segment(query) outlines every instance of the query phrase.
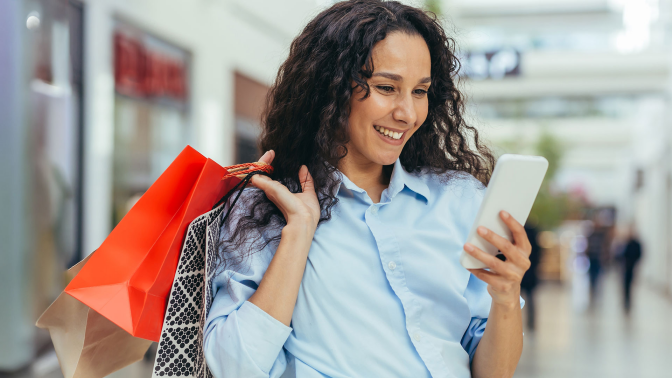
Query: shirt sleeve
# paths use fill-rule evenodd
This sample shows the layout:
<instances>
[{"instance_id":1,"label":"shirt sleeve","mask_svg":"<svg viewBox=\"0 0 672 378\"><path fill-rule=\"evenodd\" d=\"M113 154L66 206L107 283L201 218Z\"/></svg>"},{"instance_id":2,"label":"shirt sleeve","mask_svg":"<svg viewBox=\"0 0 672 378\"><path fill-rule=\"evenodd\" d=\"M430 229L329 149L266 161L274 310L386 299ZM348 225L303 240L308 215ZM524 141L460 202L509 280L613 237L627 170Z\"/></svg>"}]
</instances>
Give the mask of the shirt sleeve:
<instances>
[{"instance_id":1,"label":"shirt sleeve","mask_svg":"<svg viewBox=\"0 0 672 378\"><path fill-rule=\"evenodd\" d=\"M487 320L491 306L492 299L487 291L487 284L472 274L471 273L465 294L471 314L471 321L461 341L461 345L469 355L471 363L477 347L484 333L487 324ZM521 296L520 301L521 308L523 308L525 301Z\"/></svg>"},{"instance_id":2,"label":"shirt sleeve","mask_svg":"<svg viewBox=\"0 0 672 378\"><path fill-rule=\"evenodd\" d=\"M271 260L277 244L270 243L260 251L252 254L236 267L227 268L217 275L213 281L213 302L205 323L204 334L204 351L206 362L214 376L218 378L248 377L253 378L280 377L286 368L286 359L283 346L292 330L256 306L248 300L256 290ZM220 244L227 239L237 222L241 213L240 201L232 212L229 219L220 232ZM261 236L257 233L254 237L259 241Z\"/></svg>"},{"instance_id":3,"label":"shirt sleeve","mask_svg":"<svg viewBox=\"0 0 672 378\"><path fill-rule=\"evenodd\" d=\"M491 306L492 299L487 290L487 284L472 274L470 274L468 283L464 295L467 301L471 316L470 322L461 340L461 345L469 355L470 361L472 361L476 350L485 330ZM468 225L465 229L464 241L467 237L467 231L475 220L478 210L482 202L485 192L485 188L477 184L475 188L476 194L472 200L468 218ZM524 305L524 299L520 297L521 309Z\"/></svg>"}]
</instances>

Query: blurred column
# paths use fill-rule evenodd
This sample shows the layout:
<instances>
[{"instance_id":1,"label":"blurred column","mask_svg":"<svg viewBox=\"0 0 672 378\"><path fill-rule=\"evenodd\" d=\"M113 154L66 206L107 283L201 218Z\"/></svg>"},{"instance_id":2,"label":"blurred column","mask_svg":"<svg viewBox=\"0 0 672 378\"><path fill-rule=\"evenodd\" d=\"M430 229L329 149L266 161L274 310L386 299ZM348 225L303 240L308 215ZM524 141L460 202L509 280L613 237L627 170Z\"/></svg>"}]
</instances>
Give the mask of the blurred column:
<instances>
[{"instance_id":1,"label":"blurred column","mask_svg":"<svg viewBox=\"0 0 672 378\"><path fill-rule=\"evenodd\" d=\"M26 195L28 186L26 180L27 131L23 126L24 75L22 40L26 18L23 12L21 1L0 1L0 176L2 180L0 187L0 352L0 371L14 370L26 365L32 357L34 328L32 322L33 317L29 292L29 278L25 275L30 254L26 233L27 229Z\"/></svg>"},{"instance_id":2,"label":"blurred column","mask_svg":"<svg viewBox=\"0 0 672 378\"><path fill-rule=\"evenodd\" d=\"M84 175L83 230L82 253L87 256L98 247L111 231L112 213L111 201L112 195L112 162L114 143L113 115L114 99L114 88L112 64L112 13L104 1L89 1L86 7L84 27L85 42L84 49L85 53L84 64L86 68L84 80L84 92L86 96L84 115L85 119L84 144Z\"/></svg>"},{"instance_id":3,"label":"blurred column","mask_svg":"<svg viewBox=\"0 0 672 378\"><path fill-rule=\"evenodd\" d=\"M669 60L670 64L668 67L668 87L665 124L663 129L665 142L664 164L665 184L665 198L666 202L663 208L665 225L664 234L665 253L667 258L666 265L667 291L672 296L672 232L669 231L672 229L672 50L668 47ZM662 21L658 27L664 31L663 40L667 43L664 45L669 46L669 41L672 40L672 32L670 28L672 25L672 1L668 0L662 0L659 5L660 16Z\"/></svg>"}]
</instances>

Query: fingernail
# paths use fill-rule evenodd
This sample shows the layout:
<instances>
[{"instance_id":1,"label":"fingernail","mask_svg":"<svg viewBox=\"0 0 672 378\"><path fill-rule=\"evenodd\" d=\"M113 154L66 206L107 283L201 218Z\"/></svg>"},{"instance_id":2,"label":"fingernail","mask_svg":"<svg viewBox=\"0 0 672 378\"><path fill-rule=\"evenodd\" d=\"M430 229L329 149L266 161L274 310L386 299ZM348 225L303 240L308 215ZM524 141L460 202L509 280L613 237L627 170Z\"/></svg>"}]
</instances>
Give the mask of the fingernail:
<instances>
[{"instance_id":1,"label":"fingernail","mask_svg":"<svg viewBox=\"0 0 672 378\"><path fill-rule=\"evenodd\" d=\"M464 248L467 252L472 252L474 249L472 245L470 244L466 244L465 243Z\"/></svg>"},{"instance_id":2,"label":"fingernail","mask_svg":"<svg viewBox=\"0 0 672 378\"><path fill-rule=\"evenodd\" d=\"M481 235L486 235L487 233L488 232L486 228L482 226L480 226L479 228L478 226L477 232Z\"/></svg>"},{"instance_id":3,"label":"fingernail","mask_svg":"<svg viewBox=\"0 0 672 378\"><path fill-rule=\"evenodd\" d=\"M504 211L502 211L502 217L505 219L509 218L510 214L508 212Z\"/></svg>"}]
</instances>

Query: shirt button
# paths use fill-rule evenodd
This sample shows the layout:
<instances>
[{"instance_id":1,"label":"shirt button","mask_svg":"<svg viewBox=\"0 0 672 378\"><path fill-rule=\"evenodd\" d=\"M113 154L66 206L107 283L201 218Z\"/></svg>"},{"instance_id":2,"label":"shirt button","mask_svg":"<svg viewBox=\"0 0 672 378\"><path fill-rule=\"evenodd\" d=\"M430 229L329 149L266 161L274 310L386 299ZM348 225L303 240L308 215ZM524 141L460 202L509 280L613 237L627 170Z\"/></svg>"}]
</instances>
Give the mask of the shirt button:
<instances>
[{"instance_id":1,"label":"shirt button","mask_svg":"<svg viewBox=\"0 0 672 378\"><path fill-rule=\"evenodd\" d=\"M371 213L373 214L377 214L378 210L378 207L374 206L373 208L372 206Z\"/></svg>"},{"instance_id":2,"label":"shirt button","mask_svg":"<svg viewBox=\"0 0 672 378\"><path fill-rule=\"evenodd\" d=\"M396 267L396 263L394 261L390 261L388 264L388 268L391 270L395 270Z\"/></svg>"},{"instance_id":3,"label":"shirt button","mask_svg":"<svg viewBox=\"0 0 672 378\"><path fill-rule=\"evenodd\" d=\"M415 334L414 332L413 339L417 342L418 342L422 339L422 335L418 332L416 332Z\"/></svg>"}]
</instances>

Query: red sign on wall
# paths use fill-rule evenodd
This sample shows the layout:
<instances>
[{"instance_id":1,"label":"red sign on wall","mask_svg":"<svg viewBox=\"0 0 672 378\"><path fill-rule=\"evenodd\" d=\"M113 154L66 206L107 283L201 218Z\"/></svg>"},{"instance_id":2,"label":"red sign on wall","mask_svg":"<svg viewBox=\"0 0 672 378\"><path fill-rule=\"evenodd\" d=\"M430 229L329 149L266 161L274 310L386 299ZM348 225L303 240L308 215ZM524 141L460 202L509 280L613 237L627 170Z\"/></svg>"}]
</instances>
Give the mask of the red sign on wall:
<instances>
[{"instance_id":1,"label":"red sign on wall","mask_svg":"<svg viewBox=\"0 0 672 378\"><path fill-rule=\"evenodd\" d=\"M130 36L117 32L114 37L114 55L115 87L117 92L130 96L151 98L156 97L166 97L185 102L187 95L187 70L185 66L185 62L148 47L139 40Z\"/></svg>"}]
</instances>

